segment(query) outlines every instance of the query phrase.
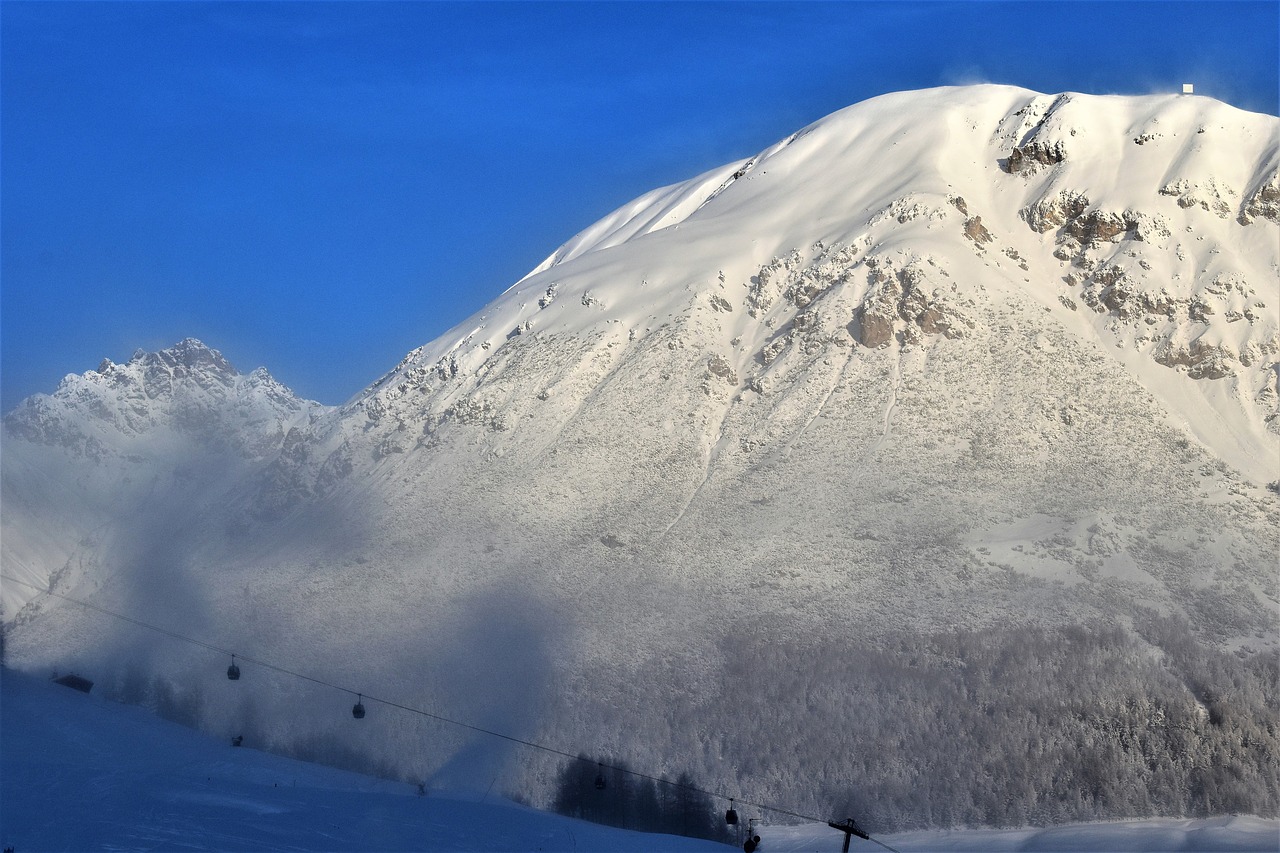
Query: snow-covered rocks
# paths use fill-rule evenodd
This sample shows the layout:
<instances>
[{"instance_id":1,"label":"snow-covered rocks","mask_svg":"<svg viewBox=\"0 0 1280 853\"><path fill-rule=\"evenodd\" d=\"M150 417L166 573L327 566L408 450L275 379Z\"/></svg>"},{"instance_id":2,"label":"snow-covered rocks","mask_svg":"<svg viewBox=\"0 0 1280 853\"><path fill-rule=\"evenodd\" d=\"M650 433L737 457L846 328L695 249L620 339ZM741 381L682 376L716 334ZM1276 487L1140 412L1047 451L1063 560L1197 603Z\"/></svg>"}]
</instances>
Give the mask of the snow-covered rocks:
<instances>
[{"instance_id":1,"label":"snow-covered rocks","mask_svg":"<svg viewBox=\"0 0 1280 853\"><path fill-rule=\"evenodd\" d=\"M30 397L4 417L4 428L9 435L37 444L58 444L82 454L119 448L122 442L141 438L144 444L156 444L158 433L177 432L207 443L236 445L239 453L258 458L274 455L287 427L317 405L299 399L262 368L241 376L220 353L189 337L168 349L153 353L138 351L123 365L104 360L96 370L66 377L54 394Z\"/></svg>"}]
</instances>

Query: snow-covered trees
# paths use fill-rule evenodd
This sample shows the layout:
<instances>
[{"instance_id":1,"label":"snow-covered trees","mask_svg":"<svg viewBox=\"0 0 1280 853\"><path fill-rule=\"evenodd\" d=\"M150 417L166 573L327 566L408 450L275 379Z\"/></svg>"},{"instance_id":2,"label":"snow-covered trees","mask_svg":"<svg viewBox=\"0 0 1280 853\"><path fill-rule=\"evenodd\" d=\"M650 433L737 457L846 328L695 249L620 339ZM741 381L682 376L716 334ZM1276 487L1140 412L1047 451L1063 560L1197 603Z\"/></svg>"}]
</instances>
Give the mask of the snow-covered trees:
<instances>
[{"instance_id":1,"label":"snow-covered trees","mask_svg":"<svg viewBox=\"0 0 1280 853\"><path fill-rule=\"evenodd\" d=\"M720 840L728 837L719 819L712 799L697 787L692 776L685 771L673 782L665 780L659 781L631 772L625 765L614 762L600 763L582 755L564 766L559 775L553 810L566 815L618 827Z\"/></svg>"}]
</instances>

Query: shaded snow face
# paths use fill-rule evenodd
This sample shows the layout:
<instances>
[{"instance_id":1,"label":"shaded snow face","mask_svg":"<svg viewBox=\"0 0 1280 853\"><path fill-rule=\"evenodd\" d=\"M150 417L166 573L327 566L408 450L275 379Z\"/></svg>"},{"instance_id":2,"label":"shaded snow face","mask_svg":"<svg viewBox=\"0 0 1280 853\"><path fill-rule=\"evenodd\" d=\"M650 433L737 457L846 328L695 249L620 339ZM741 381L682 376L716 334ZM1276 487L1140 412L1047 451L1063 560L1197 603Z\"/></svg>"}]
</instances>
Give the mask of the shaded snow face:
<instances>
[{"instance_id":1,"label":"shaded snow face","mask_svg":"<svg viewBox=\"0 0 1280 853\"><path fill-rule=\"evenodd\" d=\"M294 850L560 850L711 851L724 847L699 840L630 832L539 812L507 801L494 791L483 797L469 791L433 791L420 797L415 785L376 779L267 754L246 741L241 749L157 719L138 709L124 707L6 670L3 679L0 793L6 806L2 842L17 849L122 849L258 850L278 847L284 838Z\"/></svg>"},{"instance_id":2,"label":"shaded snow face","mask_svg":"<svg viewBox=\"0 0 1280 853\"><path fill-rule=\"evenodd\" d=\"M432 692L446 699L457 717L477 726L521 740L536 737L546 712L548 697L555 686L553 663L562 630L547 607L532 590L504 588L485 591L460 605L442 627L441 634L448 639L445 647L432 653L428 666L436 675ZM518 747L510 741L474 732L461 741L462 747L429 774L431 786L452 789L487 789L520 757Z\"/></svg>"}]
</instances>

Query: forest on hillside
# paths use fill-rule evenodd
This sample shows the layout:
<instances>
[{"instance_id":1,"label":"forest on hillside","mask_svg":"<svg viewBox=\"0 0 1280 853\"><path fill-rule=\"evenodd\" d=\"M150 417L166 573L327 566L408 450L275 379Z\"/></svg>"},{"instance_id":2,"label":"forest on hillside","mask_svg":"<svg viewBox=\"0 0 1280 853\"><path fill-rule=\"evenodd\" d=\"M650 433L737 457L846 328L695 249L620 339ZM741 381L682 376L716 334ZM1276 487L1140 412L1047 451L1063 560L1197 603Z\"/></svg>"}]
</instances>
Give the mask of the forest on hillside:
<instances>
[{"instance_id":1,"label":"forest on hillside","mask_svg":"<svg viewBox=\"0 0 1280 853\"><path fill-rule=\"evenodd\" d=\"M726 804L697 794L711 791L827 818L853 815L871 833L965 826L1009 827L1152 816L1279 815L1280 799L1280 671L1274 653L1217 650L1198 640L1188 620L1139 609L1130 628L1104 621L1058 626L1016 625L922 636L905 634L851 644L847 638L771 635L748 629L723 638L714 685L685 690L670 682L685 660L650 661L632 682L637 696L602 695L561 709L556 725L582 744L622 744L568 763L524 749L504 771L492 770L497 789L519 801L614 825L716 837ZM253 716L228 723L203 700L202 674L168 677L131 667L103 676L100 688L108 697L148 707L161 716L201 729L242 731L252 745L294 757L415 783L423 781L423 768L461 761L457 741L442 737L409 743L396 738L393 713L361 721L359 737L298 727L275 737ZM603 771L607 794L593 787Z\"/></svg>"},{"instance_id":2,"label":"forest on hillside","mask_svg":"<svg viewBox=\"0 0 1280 853\"><path fill-rule=\"evenodd\" d=\"M1130 817L1246 814L1273 817L1280 813L1280 677L1275 653L1218 651L1197 640L1187 619L1140 610L1131 629L1103 621L1056 627L1026 625L918 636L887 637L854 646L840 640L742 634L724 639L723 688L718 692L687 692L662 713L669 725L645 725L649 754L679 755L695 778L724 790L754 789L759 797L816 815L855 815L870 831L885 832L935 827L1040 825Z\"/></svg>"}]
</instances>

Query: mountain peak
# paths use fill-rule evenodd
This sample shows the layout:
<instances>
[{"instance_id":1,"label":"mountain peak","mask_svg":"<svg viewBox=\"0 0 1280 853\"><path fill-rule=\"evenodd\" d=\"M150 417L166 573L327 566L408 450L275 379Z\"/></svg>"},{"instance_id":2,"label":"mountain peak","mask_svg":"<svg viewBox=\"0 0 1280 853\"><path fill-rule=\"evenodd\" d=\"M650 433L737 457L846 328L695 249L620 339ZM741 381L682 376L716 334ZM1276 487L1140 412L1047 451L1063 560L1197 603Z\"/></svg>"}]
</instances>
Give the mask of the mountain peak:
<instances>
[{"instance_id":1,"label":"mountain peak","mask_svg":"<svg viewBox=\"0 0 1280 853\"><path fill-rule=\"evenodd\" d=\"M95 370L66 376L52 395L38 394L24 401L3 419L7 433L40 444L55 444L78 448L81 453L100 455L117 442L111 435L135 438L170 429L222 442L215 434L222 428L234 433L234 423L252 423L254 433L265 423L273 436L302 412L319 408L319 404L302 400L260 368L247 376L239 373L222 353L191 337L159 351L136 350L125 364L104 359Z\"/></svg>"},{"instance_id":2,"label":"mountain peak","mask_svg":"<svg viewBox=\"0 0 1280 853\"><path fill-rule=\"evenodd\" d=\"M530 340L564 336L612 341L625 352L656 331L676 323L697 325L697 347L720 358L741 389L767 385L776 359L787 348L814 352L830 343L927 349L933 337L962 335L978 318L965 304L988 297L1003 305L1028 299L1061 323L1128 364L1143 384L1180 414L1189 432L1234 466L1266 481L1278 475L1268 422L1279 422L1272 369L1277 348L1276 279L1277 120L1199 96L1102 96L1071 93L1048 95L1011 86L979 85L887 94L832 113L756 154L638 197L576 235L485 309L417 351L364 395L423 401L419 393L472 377L477 382Z\"/></svg>"},{"instance_id":3,"label":"mountain peak","mask_svg":"<svg viewBox=\"0 0 1280 853\"><path fill-rule=\"evenodd\" d=\"M155 375L155 370L174 375L175 371L184 374L190 372L218 378L225 383L240 374L219 351L209 347L196 338L188 337L170 347L152 352L138 348L124 366L141 368ZM107 375L120 366L105 358L96 372Z\"/></svg>"}]
</instances>

